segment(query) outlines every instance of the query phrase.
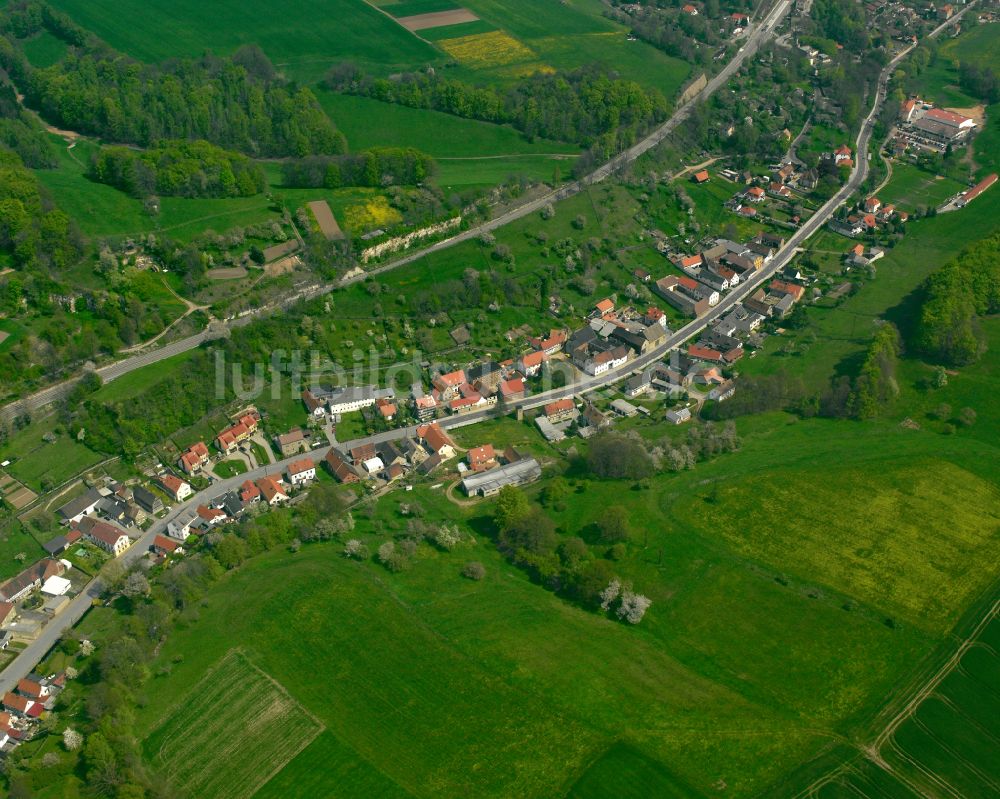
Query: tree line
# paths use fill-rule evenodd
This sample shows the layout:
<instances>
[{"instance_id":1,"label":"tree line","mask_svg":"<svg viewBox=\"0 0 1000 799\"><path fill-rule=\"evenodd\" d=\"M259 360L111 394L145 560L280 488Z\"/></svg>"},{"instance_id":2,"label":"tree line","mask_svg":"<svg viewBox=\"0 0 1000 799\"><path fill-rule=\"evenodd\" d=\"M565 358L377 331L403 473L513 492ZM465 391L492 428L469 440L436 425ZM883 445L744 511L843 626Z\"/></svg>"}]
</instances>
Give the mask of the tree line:
<instances>
[{"instance_id":1,"label":"tree line","mask_svg":"<svg viewBox=\"0 0 1000 799\"><path fill-rule=\"evenodd\" d=\"M46 271L58 271L75 262L81 255L83 243L81 235L72 220L61 210L56 209L34 174L26 168L17 153L0 147L0 252L5 253L16 268Z\"/></svg>"},{"instance_id":2,"label":"tree line","mask_svg":"<svg viewBox=\"0 0 1000 799\"><path fill-rule=\"evenodd\" d=\"M15 90L7 82L0 82L0 145L17 153L24 165L33 169L45 169L54 168L57 164L56 154L51 144L44 134L37 127L33 126L17 100Z\"/></svg>"},{"instance_id":3,"label":"tree line","mask_svg":"<svg viewBox=\"0 0 1000 799\"><path fill-rule=\"evenodd\" d=\"M159 65L141 63L118 52L44 3L20 4L0 15L0 64L23 91L27 103L55 125L112 141L148 147L158 141L173 139L203 139L223 147L256 156L303 156L316 153L334 154L346 151L346 140L327 117L309 88L294 86L278 76L272 64L257 45L246 45L225 59L208 53L197 59L172 59ZM65 56L55 64L40 70L30 65L20 41L45 29L71 46Z\"/></svg>"},{"instance_id":4,"label":"tree line","mask_svg":"<svg viewBox=\"0 0 1000 799\"><path fill-rule=\"evenodd\" d=\"M916 346L925 356L944 364L960 366L975 362L985 350L986 344L978 323L979 316L1000 312L1000 235L994 235L975 244L927 278L922 287L918 326L915 335Z\"/></svg>"},{"instance_id":5,"label":"tree line","mask_svg":"<svg viewBox=\"0 0 1000 799\"><path fill-rule=\"evenodd\" d=\"M336 188L353 186L380 187L391 185L418 185L436 173L436 164L432 157L414 148L386 148L369 149L358 153L329 156L314 156L286 161L283 165L283 181L285 186L308 188Z\"/></svg>"},{"instance_id":6,"label":"tree line","mask_svg":"<svg viewBox=\"0 0 1000 799\"><path fill-rule=\"evenodd\" d=\"M1000 78L989 64L961 61L959 67L959 84L962 91L987 103L991 104L1000 100Z\"/></svg>"},{"instance_id":7,"label":"tree line","mask_svg":"<svg viewBox=\"0 0 1000 799\"><path fill-rule=\"evenodd\" d=\"M474 85L428 72L408 73L389 79L365 74L354 64L340 64L327 73L325 84L334 91L362 96L416 108L427 108L466 118L511 125L531 140L540 137L575 143L588 148L595 148L605 155L632 144L643 131L667 117L667 101L659 91L645 89L636 82L612 77L596 66L586 66L572 71L526 76L509 87Z\"/></svg>"},{"instance_id":8,"label":"tree line","mask_svg":"<svg viewBox=\"0 0 1000 799\"><path fill-rule=\"evenodd\" d=\"M267 179L262 167L244 155L225 150L206 141L161 141L148 150L140 151L125 147L104 147L93 156L89 174L94 180L116 187L135 197L141 198L156 194L167 196L224 198L253 196L267 189Z\"/></svg>"}]
</instances>

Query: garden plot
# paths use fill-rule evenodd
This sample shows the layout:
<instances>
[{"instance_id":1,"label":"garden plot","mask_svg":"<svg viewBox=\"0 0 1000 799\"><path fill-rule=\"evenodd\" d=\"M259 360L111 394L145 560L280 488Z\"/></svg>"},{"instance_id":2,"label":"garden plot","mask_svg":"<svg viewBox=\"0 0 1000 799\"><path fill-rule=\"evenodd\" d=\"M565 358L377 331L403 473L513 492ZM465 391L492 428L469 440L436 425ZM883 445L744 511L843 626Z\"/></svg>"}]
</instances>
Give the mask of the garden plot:
<instances>
[{"instance_id":1,"label":"garden plot","mask_svg":"<svg viewBox=\"0 0 1000 799\"><path fill-rule=\"evenodd\" d=\"M398 22L412 32L428 29L478 21L479 17L467 9L458 8L454 9L421 14L399 18Z\"/></svg>"}]
</instances>

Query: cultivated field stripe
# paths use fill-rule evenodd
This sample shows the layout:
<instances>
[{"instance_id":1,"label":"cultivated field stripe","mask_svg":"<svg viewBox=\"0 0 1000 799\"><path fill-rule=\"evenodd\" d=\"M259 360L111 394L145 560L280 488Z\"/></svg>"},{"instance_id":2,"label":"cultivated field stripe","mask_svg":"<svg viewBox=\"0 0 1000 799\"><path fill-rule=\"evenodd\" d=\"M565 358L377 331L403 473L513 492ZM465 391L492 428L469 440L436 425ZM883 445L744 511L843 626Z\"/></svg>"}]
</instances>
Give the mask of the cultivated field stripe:
<instances>
[{"instance_id":1,"label":"cultivated field stripe","mask_svg":"<svg viewBox=\"0 0 1000 799\"><path fill-rule=\"evenodd\" d=\"M153 759L165 776L194 795L208 799L239 799L253 794L310 743L324 728L323 724L294 700L282 686L248 660L242 652L232 649L202 678L182 701L177 710L163 721L146 741L159 743Z\"/></svg>"},{"instance_id":2,"label":"cultivated field stripe","mask_svg":"<svg viewBox=\"0 0 1000 799\"><path fill-rule=\"evenodd\" d=\"M398 18L398 22L410 31L416 31L478 21L479 17L470 11L461 8L451 10L434 12Z\"/></svg>"}]
</instances>

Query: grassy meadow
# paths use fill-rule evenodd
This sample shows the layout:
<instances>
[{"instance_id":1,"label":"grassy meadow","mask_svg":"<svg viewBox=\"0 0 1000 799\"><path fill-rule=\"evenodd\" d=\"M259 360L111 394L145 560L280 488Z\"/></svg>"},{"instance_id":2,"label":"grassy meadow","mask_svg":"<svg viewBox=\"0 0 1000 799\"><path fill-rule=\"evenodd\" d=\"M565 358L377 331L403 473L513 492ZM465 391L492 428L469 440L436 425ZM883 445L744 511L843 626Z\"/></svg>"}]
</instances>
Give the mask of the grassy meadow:
<instances>
[{"instance_id":1,"label":"grassy meadow","mask_svg":"<svg viewBox=\"0 0 1000 799\"><path fill-rule=\"evenodd\" d=\"M295 0L283 4L279 15L269 3L256 1L238 3L228 0L206 4L193 0L141 2L137 0L58 0L53 4L117 48L139 59L152 62L180 56L197 57L207 50L226 55L244 44L259 44L278 68L296 80L307 82L317 81L332 64L348 59L385 73L437 61L440 55L429 45L362 0L336 0L332 3L319 3L314 0ZM141 17L143 25L134 24Z\"/></svg>"},{"instance_id":2,"label":"grassy meadow","mask_svg":"<svg viewBox=\"0 0 1000 799\"><path fill-rule=\"evenodd\" d=\"M549 594L499 557L492 542L488 503L459 507L425 486L406 497L425 505L428 522L455 521L477 540L446 554L423 544L411 569L399 574L342 559L337 544L305 546L299 553L274 552L252 561L218 585L198 610L198 622L179 626L159 655L173 669L151 681L139 720L146 735L184 704L178 699L238 640L250 659L327 728L263 787L258 796L651 796L713 796L724 783L729 796L768 795L768 786L817 753L864 739L868 718L945 637L965 610L989 589L1000 544L998 477L984 465L996 461L998 408L979 401L977 425L949 437L928 422L919 430L901 429L897 417L924 401L918 373L904 372L904 407L885 420L860 424L771 414L739 420L744 449L680 474L658 476L644 491L627 482L590 479L570 468L571 497L563 510L548 510L562 534L580 535L597 554L596 524L607 505L628 502L634 541L615 569L654 601L641 626L632 629ZM995 389L997 355L980 364L963 371L929 401L949 401ZM391 494L369 514L356 514L356 534L376 545L406 526ZM535 434L528 425L505 420L461 432L462 444L522 442ZM458 571L469 559L484 562L488 576L478 584L461 579ZM667 431L642 419L648 437Z\"/></svg>"},{"instance_id":3,"label":"grassy meadow","mask_svg":"<svg viewBox=\"0 0 1000 799\"><path fill-rule=\"evenodd\" d=\"M261 671L240 651L232 650L213 666L191 690L182 705L163 722L145 742L147 755L170 781L195 796L207 799L238 799L249 796L309 744L322 730L322 725L284 692L282 688ZM256 748L257 756L250 758L237 756L244 746ZM240 736L231 735L232 729L242 729Z\"/></svg>"},{"instance_id":4,"label":"grassy meadow","mask_svg":"<svg viewBox=\"0 0 1000 799\"><path fill-rule=\"evenodd\" d=\"M911 215L920 207L937 207L967 186L946 176L934 175L909 164L897 162L893 164L893 173L889 183L878 192L879 199L884 203L894 203L898 209L908 211Z\"/></svg>"}]
</instances>

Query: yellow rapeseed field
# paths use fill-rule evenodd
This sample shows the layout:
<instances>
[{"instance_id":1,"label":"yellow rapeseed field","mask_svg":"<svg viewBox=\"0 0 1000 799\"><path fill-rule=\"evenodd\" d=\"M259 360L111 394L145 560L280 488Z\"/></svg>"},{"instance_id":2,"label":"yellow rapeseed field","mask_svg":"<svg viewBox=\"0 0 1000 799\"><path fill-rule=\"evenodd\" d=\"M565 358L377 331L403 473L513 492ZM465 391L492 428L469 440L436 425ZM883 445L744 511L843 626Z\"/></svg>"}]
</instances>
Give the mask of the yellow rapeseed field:
<instances>
[{"instance_id":1,"label":"yellow rapeseed field","mask_svg":"<svg viewBox=\"0 0 1000 799\"><path fill-rule=\"evenodd\" d=\"M443 40L437 43L443 50L465 66L478 69L484 69L533 60L537 57L532 50L503 31L490 32Z\"/></svg>"},{"instance_id":2,"label":"yellow rapeseed field","mask_svg":"<svg viewBox=\"0 0 1000 799\"><path fill-rule=\"evenodd\" d=\"M348 206L345 210L345 226L354 233L362 232L378 228L384 228L402 221L402 216L398 210L390 206L385 196L377 195L370 198L359 204Z\"/></svg>"}]
</instances>

